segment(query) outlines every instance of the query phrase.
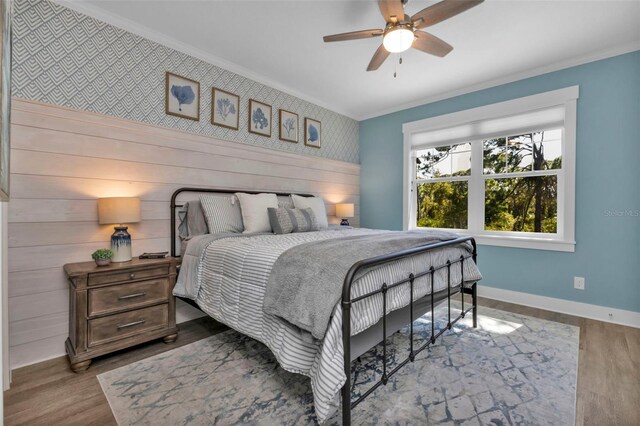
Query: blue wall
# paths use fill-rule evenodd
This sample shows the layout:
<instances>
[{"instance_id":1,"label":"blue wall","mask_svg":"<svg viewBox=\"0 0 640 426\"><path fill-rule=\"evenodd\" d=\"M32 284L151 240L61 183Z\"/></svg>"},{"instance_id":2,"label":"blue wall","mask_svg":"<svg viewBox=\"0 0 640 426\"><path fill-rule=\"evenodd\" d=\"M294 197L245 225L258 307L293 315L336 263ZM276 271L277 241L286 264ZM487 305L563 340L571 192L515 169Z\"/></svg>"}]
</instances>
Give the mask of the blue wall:
<instances>
[{"instance_id":1,"label":"blue wall","mask_svg":"<svg viewBox=\"0 0 640 426\"><path fill-rule=\"evenodd\" d=\"M402 213L403 123L576 85L581 86L577 108L576 235L576 253L483 246L479 246L479 263L484 277L483 284L488 286L640 312L640 219L637 215L640 210L640 51L547 74L366 120L360 123L361 193L361 226L373 228L402 229ZM586 291L573 290L573 276L586 276ZM629 211L633 214L620 216L608 216L607 211Z\"/></svg>"}]
</instances>

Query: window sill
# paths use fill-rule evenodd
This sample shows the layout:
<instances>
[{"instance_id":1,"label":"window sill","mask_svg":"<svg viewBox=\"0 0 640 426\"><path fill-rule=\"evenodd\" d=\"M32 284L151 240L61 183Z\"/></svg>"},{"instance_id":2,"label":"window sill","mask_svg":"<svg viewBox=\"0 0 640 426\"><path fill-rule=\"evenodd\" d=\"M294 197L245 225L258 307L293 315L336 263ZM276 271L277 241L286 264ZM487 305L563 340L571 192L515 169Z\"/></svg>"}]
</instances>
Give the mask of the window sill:
<instances>
[{"instance_id":1,"label":"window sill","mask_svg":"<svg viewBox=\"0 0 640 426\"><path fill-rule=\"evenodd\" d=\"M489 235L473 235L478 245L486 245L506 247L543 250L567 252L575 252L575 242L540 238L522 237L509 237Z\"/></svg>"},{"instance_id":2,"label":"window sill","mask_svg":"<svg viewBox=\"0 0 640 426\"><path fill-rule=\"evenodd\" d=\"M453 232L473 236L478 245L485 245L505 247L542 250L566 252L575 252L575 241L568 241L546 238L539 238L527 236L509 236L481 234L475 234L467 230L451 229L429 228L418 227L414 229L427 230L436 230Z\"/></svg>"}]
</instances>

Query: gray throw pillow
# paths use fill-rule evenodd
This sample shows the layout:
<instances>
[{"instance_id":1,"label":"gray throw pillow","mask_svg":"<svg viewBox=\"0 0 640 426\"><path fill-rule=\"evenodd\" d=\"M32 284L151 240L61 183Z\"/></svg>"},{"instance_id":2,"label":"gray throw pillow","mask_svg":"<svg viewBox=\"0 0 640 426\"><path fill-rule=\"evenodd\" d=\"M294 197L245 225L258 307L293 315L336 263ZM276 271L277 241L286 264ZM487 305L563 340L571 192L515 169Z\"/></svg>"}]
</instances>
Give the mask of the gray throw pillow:
<instances>
[{"instance_id":1,"label":"gray throw pillow","mask_svg":"<svg viewBox=\"0 0 640 426\"><path fill-rule=\"evenodd\" d=\"M237 233L243 232L244 228L243 223L240 206L237 198L233 195L229 196L201 195L200 200L202 208L208 227L210 233L222 233L226 232Z\"/></svg>"},{"instance_id":2,"label":"gray throw pillow","mask_svg":"<svg viewBox=\"0 0 640 426\"><path fill-rule=\"evenodd\" d=\"M277 196L278 203L278 207L281 208L291 208L291 209L295 208L291 196L279 196L281 195Z\"/></svg>"},{"instance_id":3,"label":"gray throw pillow","mask_svg":"<svg viewBox=\"0 0 640 426\"><path fill-rule=\"evenodd\" d=\"M314 212L318 223L320 228L324 229L328 228L328 222L326 208L323 199L319 197L305 197L292 194L291 197L293 201L294 206L298 209L302 209L311 208Z\"/></svg>"},{"instance_id":4,"label":"gray throw pillow","mask_svg":"<svg viewBox=\"0 0 640 426\"><path fill-rule=\"evenodd\" d=\"M177 212L180 219L179 232L180 239L188 240L196 236L206 234L209 232L205 217L202 208L200 200L198 199L184 202L182 209Z\"/></svg>"},{"instance_id":5,"label":"gray throw pillow","mask_svg":"<svg viewBox=\"0 0 640 426\"><path fill-rule=\"evenodd\" d=\"M268 213L270 222L272 229L275 234L283 234L299 232L317 231L320 229L315 214L311 208L301 209L279 208L268 208Z\"/></svg>"}]
</instances>

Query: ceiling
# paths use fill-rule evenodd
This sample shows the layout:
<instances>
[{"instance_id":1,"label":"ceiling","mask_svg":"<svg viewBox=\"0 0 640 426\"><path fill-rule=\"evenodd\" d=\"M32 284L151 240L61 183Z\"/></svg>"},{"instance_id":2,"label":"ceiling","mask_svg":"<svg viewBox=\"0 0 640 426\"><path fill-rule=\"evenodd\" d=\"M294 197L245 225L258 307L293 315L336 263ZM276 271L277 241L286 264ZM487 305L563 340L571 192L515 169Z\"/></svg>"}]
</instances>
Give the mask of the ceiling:
<instances>
[{"instance_id":1,"label":"ceiling","mask_svg":"<svg viewBox=\"0 0 640 426\"><path fill-rule=\"evenodd\" d=\"M412 49L402 54L403 65L397 65L398 55L392 55L376 72L365 72L367 64L382 39L370 39L324 44L322 35L372 28L382 28L384 23L375 1L327 0L256 1L236 0L224 1L156 0L152 1L120 0L85 0L72 2L58 1L97 18L199 57L208 61L357 119L362 119L592 60L640 49L640 1L576 1L486 0L483 4L427 29L455 47L446 58L437 58ZM405 10L411 15L436 1L410 0Z\"/></svg>"}]
</instances>

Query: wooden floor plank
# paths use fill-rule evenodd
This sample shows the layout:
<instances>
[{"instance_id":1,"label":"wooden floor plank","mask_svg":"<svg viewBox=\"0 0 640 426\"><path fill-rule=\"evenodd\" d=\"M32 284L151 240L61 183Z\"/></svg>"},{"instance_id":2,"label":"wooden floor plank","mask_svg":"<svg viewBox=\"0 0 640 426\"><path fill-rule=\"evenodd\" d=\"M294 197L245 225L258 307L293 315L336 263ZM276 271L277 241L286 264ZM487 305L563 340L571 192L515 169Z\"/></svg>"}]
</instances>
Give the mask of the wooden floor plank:
<instances>
[{"instance_id":1,"label":"wooden floor plank","mask_svg":"<svg viewBox=\"0 0 640 426\"><path fill-rule=\"evenodd\" d=\"M91 424L104 425L115 424L115 420L97 379L99 374L202 339L228 329L210 318L200 318L180 325L179 336L175 343L165 344L161 340L141 345L129 350L124 350L95 360L88 371L77 375L70 371L67 357L61 357L15 370L11 389L4 393L5 405L5 425L38 425L75 424L84 425Z\"/></svg>"},{"instance_id":2,"label":"wooden floor plank","mask_svg":"<svg viewBox=\"0 0 640 426\"><path fill-rule=\"evenodd\" d=\"M97 359L86 373L79 374L71 373L67 359L62 357L19 369L13 372L13 381L11 389L5 392L5 425L12 425L116 425L115 420L96 376L102 373L207 337L225 330L226 327L209 318L200 318L180 325L181 329L178 340L172 344L153 342ZM576 424L585 426L640 425L640 329L632 328L479 297L479 305L580 327L576 417Z\"/></svg>"}]
</instances>

